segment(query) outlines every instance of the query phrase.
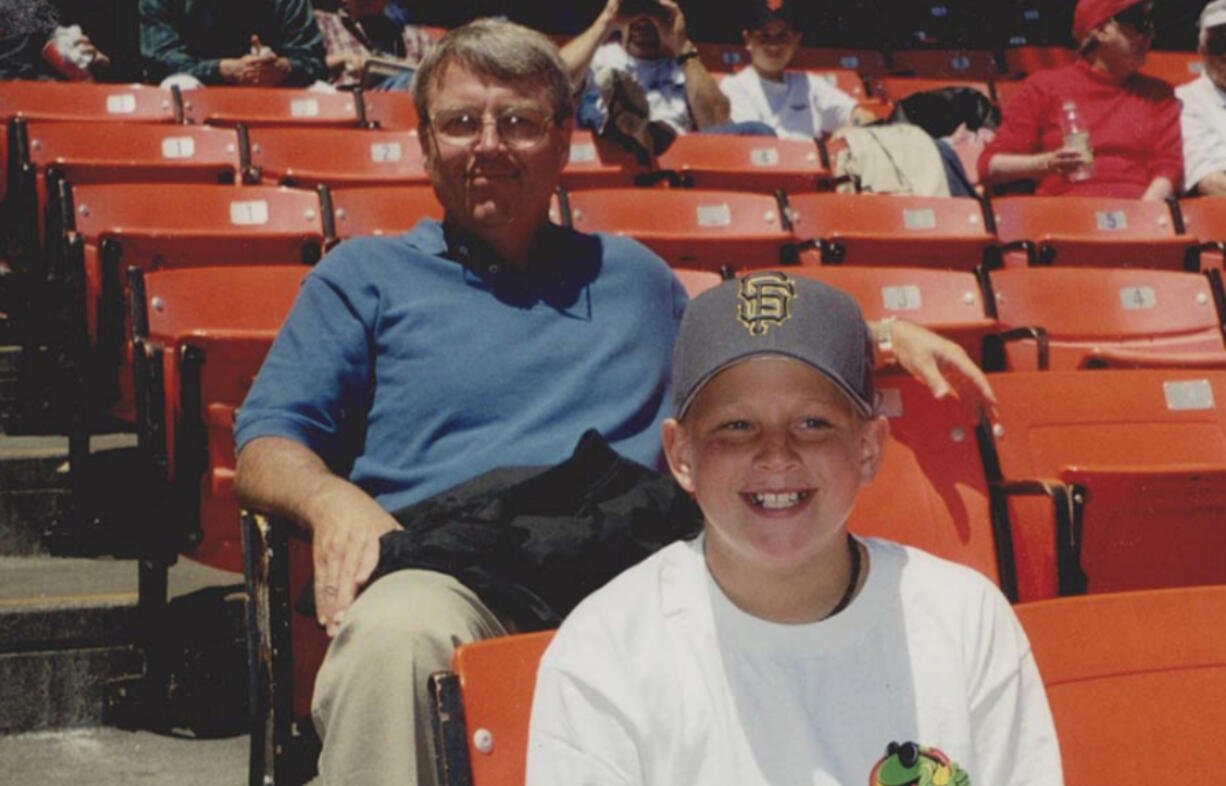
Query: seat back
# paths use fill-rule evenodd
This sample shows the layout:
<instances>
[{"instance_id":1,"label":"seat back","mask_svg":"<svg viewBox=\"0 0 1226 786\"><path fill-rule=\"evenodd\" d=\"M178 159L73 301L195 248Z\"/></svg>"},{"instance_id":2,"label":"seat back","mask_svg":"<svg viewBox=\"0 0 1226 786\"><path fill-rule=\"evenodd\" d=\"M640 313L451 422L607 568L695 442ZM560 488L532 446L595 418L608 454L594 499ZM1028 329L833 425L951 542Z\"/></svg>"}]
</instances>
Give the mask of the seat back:
<instances>
[{"instance_id":1,"label":"seat back","mask_svg":"<svg viewBox=\"0 0 1226 786\"><path fill-rule=\"evenodd\" d=\"M354 94L347 92L327 93L299 88L236 86L214 86L180 92L183 118L188 123L232 126L241 123L249 127L262 126L356 127L358 123L358 105Z\"/></svg>"},{"instance_id":2,"label":"seat back","mask_svg":"<svg viewBox=\"0 0 1226 786\"><path fill-rule=\"evenodd\" d=\"M1177 370L1025 371L991 375L999 412L980 438L993 449L989 467L996 466L1005 482L1033 482L1013 489L1026 496L1013 497L1003 485L999 513L1008 517L1019 576L1019 598L1025 600L1089 590L1093 592L1206 583L1226 583L1226 529L1220 526L1226 511L1226 371Z\"/></svg>"},{"instance_id":3,"label":"seat back","mask_svg":"<svg viewBox=\"0 0 1226 786\"><path fill-rule=\"evenodd\" d=\"M1186 252L1192 241L1177 236L1169 207L1165 203L1121 198L1058 196L1054 197L1023 196L997 199L991 202L997 232L1002 243L1025 241L1032 247L1026 255L1005 260L1008 265L1047 264L1087 267L1143 267L1183 270L1186 265Z\"/></svg>"},{"instance_id":4,"label":"seat back","mask_svg":"<svg viewBox=\"0 0 1226 786\"><path fill-rule=\"evenodd\" d=\"M614 143L595 137L590 131L578 129L572 133L568 163L562 173L560 182L563 187L571 189L632 186L636 176L647 170L636 161L632 154Z\"/></svg>"},{"instance_id":5,"label":"seat back","mask_svg":"<svg viewBox=\"0 0 1226 786\"><path fill-rule=\"evenodd\" d=\"M0 119L7 120L14 117L22 117L32 120L80 121L101 122L108 121L128 123L135 122L173 123L177 120L174 98L171 91L139 84L117 84L86 82L60 82L9 80L0 82Z\"/></svg>"},{"instance_id":6,"label":"seat back","mask_svg":"<svg viewBox=\"0 0 1226 786\"><path fill-rule=\"evenodd\" d=\"M351 237L373 235L395 235L408 231L423 218L443 219L443 209L431 187L426 185L356 186L322 190L331 208L331 221L328 233L329 241L346 239Z\"/></svg>"},{"instance_id":7,"label":"seat back","mask_svg":"<svg viewBox=\"0 0 1226 786\"><path fill-rule=\"evenodd\" d=\"M130 270L138 402L138 438L151 466L164 468L163 482L173 493L166 498L174 516L162 519L184 525L193 558L227 570L241 570L241 551L237 504L233 490L234 451L233 414L241 404L309 269L302 266L252 266L243 266L150 271Z\"/></svg>"},{"instance_id":8,"label":"seat back","mask_svg":"<svg viewBox=\"0 0 1226 786\"><path fill-rule=\"evenodd\" d=\"M1009 592L1012 579L1008 555L998 554L989 511L987 486L973 427L956 401L934 399L925 386L904 374L877 374L877 387L882 397L882 410L890 419L890 435L878 476L860 492L848 526L858 535L883 537L926 550L936 555L973 567Z\"/></svg>"},{"instance_id":9,"label":"seat back","mask_svg":"<svg viewBox=\"0 0 1226 786\"><path fill-rule=\"evenodd\" d=\"M1149 51L1140 70L1141 73L1163 80L1174 87L1196 79L1204 70L1202 58L1198 53L1185 51Z\"/></svg>"},{"instance_id":10,"label":"seat back","mask_svg":"<svg viewBox=\"0 0 1226 786\"><path fill-rule=\"evenodd\" d=\"M973 270L983 261L985 251L995 243L995 237L985 229L982 204L975 199L892 195L823 193L788 195L794 234L810 247L800 253L800 261L827 264L908 266Z\"/></svg>"},{"instance_id":11,"label":"seat back","mask_svg":"<svg viewBox=\"0 0 1226 786\"><path fill-rule=\"evenodd\" d=\"M404 91L368 91L360 93L361 105L365 122L372 127L384 130L405 131L416 131L419 126L419 117L411 93Z\"/></svg>"},{"instance_id":12,"label":"seat back","mask_svg":"<svg viewBox=\"0 0 1226 786\"><path fill-rule=\"evenodd\" d=\"M856 299L866 320L878 320L892 316L902 318L928 328L960 344L974 360L980 358L983 336L997 331L999 324L985 312L983 298L976 276L971 272L906 267L864 266L803 265L786 269L789 274L817 279L849 294Z\"/></svg>"},{"instance_id":13,"label":"seat back","mask_svg":"<svg viewBox=\"0 0 1226 786\"><path fill-rule=\"evenodd\" d=\"M1011 369L1040 369L1039 345L1046 342L1048 361L1044 367L1064 369L1104 365L1226 366L1226 345L1218 302L1222 300L1220 275L1136 268L1122 269L1053 268L995 269L989 276L1002 329L1012 331L1024 327L1042 327L1043 333L1028 339L1019 333L1004 344L1004 366Z\"/></svg>"},{"instance_id":14,"label":"seat back","mask_svg":"<svg viewBox=\"0 0 1226 786\"><path fill-rule=\"evenodd\" d=\"M1007 73L1016 76L1028 75L1038 71L1073 64L1077 59L1077 53L1071 48L1056 46L1023 45L1006 48L1003 53Z\"/></svg>"},{"instance_id":15,"label":"seat back","mask_svg":"<svg viewBox=\"0 0 1226 786\"><path fill-rule=\"evenodd\" d=\"M797 49L789 65L792 70L812 70L843 69L855 71L862 75L882 74L888 70L886 59L881 51L868 49L813 47L802 46Z\"/></svg>"},{"instance_id":16,"label":"seat back","mask_svg":"<svg viewBox=\"0 0 1226 786\"><path fill-rule=\"evenodd\" d=\"M1226 200L1199 197L1178 200L1177 206L1183 225L1184 233L1205 246L1200 255L1200 268L1205 269L1224 269L1223 255L1226 246Z\"/></svg>"},{"instance_id":17,"label":"seat back","mask_svg":"<svg viewBox=\"0 0 1226 786\"><path fill-rule=\"evenodd\" d=\"M830 179L830 172L822 165L817 145L811 140L782 139L766 136L735 136L712 134L688 134L679 136L656 160L656 169L661 172L674 174L681 184L706 189L744 190L771 193L777 190L792 191L813 191Z\"/></svg>"},{"instance_id":18,"label":"seat back","mask_svg":"<svg viewBox=\"0 0 1226 786\"><path fill-rule=\"evenodd\" d=\"M689 189L593 189L570 192L567 196L571 226L582 232L600 231L627 235L640 241L675 267L717 270L725 266L736 268L779 265L781 253L793 237L784 227L778 202L773 196L759 193Z\"/></svg>"},{"instance_id":19,"label":"seat back","mask_svg":"<svg viewBox=\"0 0 1226 786\"><path fill-rule=\"evenodd\" d=\"M891 55L894 70L912 74L917 77L932 79L946 79L969 80L988 82L998 75L995 53L989 50L932 49L894 51Z\"/></svg>"},{"instance_id":20,"label":"seat back","mask_svg":"<svg viewBox=\"0 0 1226 786\"><path fill-rule=\"evenodd\" d=\"M857 102L867 99L867 94L864 87L864 81L859 72L854 69L844 68L828 68L824 69L806 69L812 78L822 80L835 87L854 98Z\"/></svg>"},{"instance_id":21,"label":"seat back","mask_svg":"<svg viewBox=\"0 0 1226 786\"><path fill-rule=\"evenodd\" d=\"M421 148L415 131L266 128L254 128L249 131L250 166L244 174L247 181L312 187L320 185L429 184L424 167Z\"/></svg>"},{"instance_id":22,"label":"seat back","mask_svg":"<svg viewBox=\"0 0 1226 786\"><path fill-rule=\"evenodd\" d=\"M1044 683L1060 744L1066 784L1212 783L1221 776L1215 751L1220 750L1220 730L1226 722L1226 637L1217 623L1226 613L1226 587L1216 586L1098 595L1017 605L1015 610L1025 630Z\"/></svg>"},{"instance_id":23,"label":"seat back","mask_svg":"<svg viewBox=\"0 0 1226 786\"><path fill-rule=\"evenodd\" d=\"M672 271L683 286L688 296L692 299L707 290L718 286L723 280L719 274L713 271L695 270L677 268Z\"/></svg>"},{"instance_id":24,"label":"seat back","mask_svg":"<svg viewBox=\"0 0 1226 786\"><path fill-rule=\"evenodd\" d=\"M954 87L967 87L981 92L990 101L993 95L989 82L980 79L952 77L944 78L934 78L899 76L872 77L868 81L871 95L891 103L896 103L909 96L917 93Z\"/></svg>"},{"instance_id":25,"label":"seat back","mask_svg":"<svg viewBox=\"0 0 1226 786\"><path fill-rule=\"evenodd\" d=\"M452 659L452 671L431 676L431 686L441 782L447 786L466 784L473 786L512 786L523 783L526 764L528 732L537 671L540 659L554 634L548 631L495 638L463 645L457 648Z\"/></svg>"}]
</instances>

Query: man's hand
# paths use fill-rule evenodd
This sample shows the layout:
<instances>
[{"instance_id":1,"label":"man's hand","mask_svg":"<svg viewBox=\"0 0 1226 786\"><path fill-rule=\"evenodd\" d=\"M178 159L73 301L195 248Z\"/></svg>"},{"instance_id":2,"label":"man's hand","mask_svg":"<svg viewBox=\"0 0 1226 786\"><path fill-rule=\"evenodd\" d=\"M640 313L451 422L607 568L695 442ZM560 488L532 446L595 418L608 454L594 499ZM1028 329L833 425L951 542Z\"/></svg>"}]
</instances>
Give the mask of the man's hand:
<instances>
[{"instance_id":1,"label":"man's hand","mask_svg":"<svg viewBox=\"0 0 1226 786\"><path fill-rule=\"evenodd\" d=\"M370 577L378 562L379 540L383 534L399 529L399 524L365 493L351 493L344 487L333 487L323 492L311 503L308 525L314 535L312 544L317 620L325 627L329 637L335 636L347 610Z\"/></svg>"},{"instance_id":2,"label":"man's hand","mask_svg":"<svg viewBox=\"0 0 1226 786\"><path fill-rule=\"evenodd\" d=\"M223 81L234 84L261 86L275 86L281 84L289 74L292 66L287 58L278 57L272 49L262 44L257 34L251 36L251 53L238 58L227 58L220 61L219 68Z\"/></svg>"},{"instance_id":3,"label":"man's hand","mask_svg":"<svg viewBox=\"0 0 1226 786\"><path fill-rule=\"evenodd\" d=\"M693 48L688 38L685 19L680 7L672 0L656 0L670 14L666 20L659 20L653 19L658 28L663 49L671 56L675 57L688 50Z\"/></svg>"},{"instance_id":4,"label":"man's hand","mask_svg":"<svg viewBox=\"0 0 1226 786\"><path fill-rule=\"evenodd\" d=\"M970 358L961 346L918 325L900 320L893 325L892 338L896 356L901 367L925 384L936 398L943 398L952 393L964 402L972 419L976 419L980 410L995 411L996 401L994 393L984 373Z\"/></svg>"}]
</instances>

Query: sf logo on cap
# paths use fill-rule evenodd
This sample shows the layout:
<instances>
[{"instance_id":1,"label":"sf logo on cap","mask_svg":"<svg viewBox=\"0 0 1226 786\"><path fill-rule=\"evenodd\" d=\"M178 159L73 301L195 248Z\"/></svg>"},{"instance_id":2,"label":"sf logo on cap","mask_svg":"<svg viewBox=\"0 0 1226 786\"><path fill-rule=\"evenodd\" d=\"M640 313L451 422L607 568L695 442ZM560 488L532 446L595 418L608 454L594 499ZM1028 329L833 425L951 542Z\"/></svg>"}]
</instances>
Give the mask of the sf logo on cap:
<instances>
[{"instance_id":1,"label":"sf logo on cap","mask_svg":"<svg viewBox=\"0 0 1226 786\"><path fill-rule=\"evenodd\" d=\"M780 325L791 316L791 304L796 299L795 288L791 279L783 273L775 272L752 274L742 279L738 295L738 321L745 326L752 336L765 335L771 326Z\"/></svg>"}]
</instances>

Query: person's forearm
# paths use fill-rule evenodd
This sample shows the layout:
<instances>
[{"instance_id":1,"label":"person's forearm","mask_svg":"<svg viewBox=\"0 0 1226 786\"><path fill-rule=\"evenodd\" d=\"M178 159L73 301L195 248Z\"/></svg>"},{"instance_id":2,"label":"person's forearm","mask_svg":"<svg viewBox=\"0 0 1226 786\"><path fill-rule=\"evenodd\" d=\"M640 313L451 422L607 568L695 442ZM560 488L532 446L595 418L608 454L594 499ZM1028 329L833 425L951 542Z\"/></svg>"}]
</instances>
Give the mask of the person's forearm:
<instances>
[{"instance_id":1,"label":"person's forearm","mask_svg":"<svg viewBox=\"0 0 1226 786\"><path fill-rule=\"evenodd\" d=\"M1047 175L1050 170L1050 155L1046 153L1029 154L997 153L989 160L986 181L990 184L1001 184L1023 179L1039 179Z\"/></svg>"},{"instance_id":2,"label":"person's forearm","mask_svg":"<svg viewBox=\"0 0 1226 786\"><path fill-rule=\"evenodd\" d=\"M1174 194L1174 186L1172 182L1169 178L1162 176L1154 178L1150 183L1141 198L1142 200L1153 201L1161 201L1166 199Z\"/></svg>"},{"instance_id":3,"label":"person's forearm","mask_svg":"<svg viewBox=\"0 0 1226 786\"><path fill-rule=\"evenodd\" d=\"M1196 191L1203 196L1226 196L1226 172L1212 172L1201 179L1196 186Z\"/></svg>"},{"instance_id":4,"label":"person's forearm","mask_svg":"<svg viewBox=\"0 0 1226 786\"><path fill-rule=\"evenodd\" d=\"M689 57L682 66L685 76L685 85L688 104L696 126L700 130L713 126L729 123L730 105L728 100L698 57ZM694 49L690 43L685 51Z\"/></svg>"},{"instance_id":5,"label":"person's forearm","mask_svg":"<svg viewBox=\"0 0 1226 786\"><path fill-rule=\"evenodd\" d=\"M244 446L238 456L235 480L236 494L241 504L267 513L292 519L307 529L312 529L318 515L313 505L316 500L341 495L359 495L369 501L365 491L333 473L319 456L303 444L283 437L267 436L256 438Z\"/></svg>"},{"instance_id":6,"label":"person's forearm","mask_svg":"<svg viewBox=\"0 0 1226 786\"><path fill-rule=\"evenodd\" d=\"M570 78L573 90L578 91L581 87L596 51L609 34L614 18L607 6L591 26L569 41L559 49L559 54Z\"/></svg>"}]
</instances>

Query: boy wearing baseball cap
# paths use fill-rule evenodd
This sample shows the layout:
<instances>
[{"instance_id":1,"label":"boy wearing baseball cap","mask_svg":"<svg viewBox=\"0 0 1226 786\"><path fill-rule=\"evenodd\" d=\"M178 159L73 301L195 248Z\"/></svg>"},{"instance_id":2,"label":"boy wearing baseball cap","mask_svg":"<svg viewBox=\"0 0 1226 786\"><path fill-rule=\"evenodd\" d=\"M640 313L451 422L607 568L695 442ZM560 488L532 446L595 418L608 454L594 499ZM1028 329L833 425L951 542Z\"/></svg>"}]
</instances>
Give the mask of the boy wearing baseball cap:
<instances>
[{"instance_id":1,"label":"boy wearing baseball cap","mask_svg":"<svg viewBox=\"0 0 1226 786\"><path fill-rule=\"evenodd\" d=\"M530 731L527 782L531 786L587 784L806 784L872 784L946 783L952 786L1060 785L1061 767L1050 711L1024 634L1002 594L978 573L905 546L849 535L845 525L858 493L878 469L889 424L874 408L871 341L853 299L818 282L769 271L725 283L690 302L673 355L674 418L665 423L661 438L676 482L695 496L704 514L704 532L694 541L675 543L621 575L583 602L564 623L541 662Z\"/></svg>"}]
</instances>

